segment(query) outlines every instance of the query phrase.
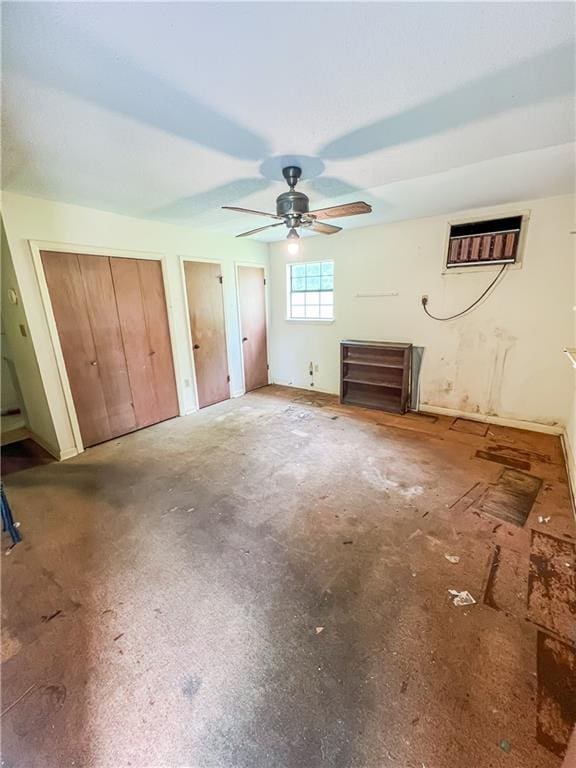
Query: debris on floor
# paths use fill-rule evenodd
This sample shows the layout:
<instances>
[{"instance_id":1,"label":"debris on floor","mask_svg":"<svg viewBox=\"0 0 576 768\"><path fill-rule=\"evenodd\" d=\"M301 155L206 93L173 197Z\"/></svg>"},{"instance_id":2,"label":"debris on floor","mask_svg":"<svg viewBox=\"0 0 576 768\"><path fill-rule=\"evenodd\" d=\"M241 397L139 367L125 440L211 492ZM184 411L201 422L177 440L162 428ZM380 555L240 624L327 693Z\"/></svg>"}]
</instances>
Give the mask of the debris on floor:
<instances>
[{"instance_id":1,"label":"debris on floor","mask_svg":"<svg viewBox=\"0 0 576 768\"><path fill-rule=\"evenodd\" d=\"M502 750L508 753L511 751L511 746L510 742L506 739L502 739L499 745Z\"/></svg>"},{"instance_id":2,"label":"debris on floor","mask_svg":"<svg viewBox=\"0 0 576 768\"><path fill-rule=\"evenodd\" d=\"M453 596L453 604L456 606L462 606L471 605L476 603L476 601L468 591L460 591L452 589L448 589L449 594Z\"/></svg>"},{"instance_id":3,"label":"debris on floor","mask_svg":"<svg viewBox=\"0 0 576 768\"><path fill-rule=\"evenodd\" d=\"M316 634L320 634L324 629L323 625L315 628Z\"/></svg>"},{"instance_id":4,"label":"debris on floor","mask_svg":"<svg viewBox=\"0 0 576 768\"><path fill-rule=\"evenodd\" d=\"M552 516L547 516L545 517L541 515L539 515L538 518L538 523L542 524L546 524L550 521L551 517Z\"/></svg>"},{"instance_id":5,"label":"debris on floor","mask_svg":"<svg viewBox=\"0 0 576 768\"><path fill-rule=\"evenodd\" d=\"M455 555L453 555L445 554L444 556L446 560L453 564L458 564L460 561L460 557Z\"/></svg>"}]
</instances>

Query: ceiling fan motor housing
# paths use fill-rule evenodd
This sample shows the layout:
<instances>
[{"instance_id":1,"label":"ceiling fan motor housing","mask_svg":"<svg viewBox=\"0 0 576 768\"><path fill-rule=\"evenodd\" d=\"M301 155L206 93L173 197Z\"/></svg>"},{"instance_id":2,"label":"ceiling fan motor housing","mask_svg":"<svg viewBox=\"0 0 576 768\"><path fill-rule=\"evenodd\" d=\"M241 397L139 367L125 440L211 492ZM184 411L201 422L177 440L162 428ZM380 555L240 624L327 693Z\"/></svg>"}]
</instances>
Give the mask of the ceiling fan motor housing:
<instances>
[{"instance_id":1,"label":"ceiling fan motor housing","mask_svg":"<svg viewBox=\"0 0 576 768\"><path fill-rule=\"evenodd\" d=\"M278 216L300 216L308 214L309 210L309 199L304 193L291 189L277 197L276 202L276 211Z\"/></svg>"}]
</instances>

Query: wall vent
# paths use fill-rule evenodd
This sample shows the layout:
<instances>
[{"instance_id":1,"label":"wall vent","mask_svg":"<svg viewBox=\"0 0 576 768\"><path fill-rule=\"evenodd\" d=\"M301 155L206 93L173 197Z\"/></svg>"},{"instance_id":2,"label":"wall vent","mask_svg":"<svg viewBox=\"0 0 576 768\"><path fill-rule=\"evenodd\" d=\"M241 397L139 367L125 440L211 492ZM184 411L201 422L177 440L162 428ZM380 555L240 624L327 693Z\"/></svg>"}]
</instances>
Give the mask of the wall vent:
<instances>
[{"instance_id":1,"label":"wall vent","mask_svg":"<svg viewBox=\"0 0 576 768\"><path fill-rule=\"evenodd\" d=\"M446 264L446 268L463 267L511 263L516 263L522 222L522 216L511 217L451 225Z\"/></svg>"}]
</instances>

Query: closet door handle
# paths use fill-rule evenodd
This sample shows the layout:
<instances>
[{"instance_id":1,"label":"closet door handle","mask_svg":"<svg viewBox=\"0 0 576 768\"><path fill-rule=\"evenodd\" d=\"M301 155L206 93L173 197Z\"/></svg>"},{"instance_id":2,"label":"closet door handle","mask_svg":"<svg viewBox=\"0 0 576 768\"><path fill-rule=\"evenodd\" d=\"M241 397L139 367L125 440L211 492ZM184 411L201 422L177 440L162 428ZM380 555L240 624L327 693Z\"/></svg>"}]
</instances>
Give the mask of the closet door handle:
<instances>
[{"instance_id":1,"label":"closet door handle","mask_svg":"<svg viewBox=\"0 0 576 768\"><path fill-rule=\"evenodd\" d=\"M243 337L242 340L242 342L246 342L248 339L247 337Z\"/></svg>"},{"instance_id":2,"label":"closet door handle","mask_svg":"<svg viewBox=\"0 0 576 768\"><path fill-rule=\"evenodd\" d=\"M195 350L200 348L200 345L198 344L194 344L193 346L193 350L194 348Z\"/></svg>"},{"instance_id":3,"label":"closet door handle","mask_svg":"<svg viewBox=\"0 0 576 768\"><path fill-rule=\"evenodd\" d=\"M92 360L90 364L93 366L97 366L98 362L97 364L97 361L94 360L93 362Z\"/></svg>"}]
</instances>

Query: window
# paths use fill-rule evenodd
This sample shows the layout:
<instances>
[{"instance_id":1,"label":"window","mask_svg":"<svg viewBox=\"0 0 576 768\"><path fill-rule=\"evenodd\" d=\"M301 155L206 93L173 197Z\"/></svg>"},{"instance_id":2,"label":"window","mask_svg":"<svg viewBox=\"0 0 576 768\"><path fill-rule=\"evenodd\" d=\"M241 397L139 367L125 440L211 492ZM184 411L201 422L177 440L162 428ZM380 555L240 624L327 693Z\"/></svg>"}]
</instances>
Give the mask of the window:
<instances>
[{"instance_id":1,"label":"window","mask_svg":"<svg viewBox=\"0 0 576 768\"><path fill-rule=\"evenodd\" d=\"M293 264L288 266L288 319L325 320L331 320L335 317L333 312L334 290L334 263L330 261Z\"/></svg>"},{"instance_id":2,"label":"window","mask_svg":"<svg viewBox=\"0 0 576 768\"><path fill-rule=\"evenodd\" d=\"M516 263L522 220L522 215L494 220L488 220L465 224L452 225L450 229L450 236L447 256L446 267L462 267L509 263Z\"/></svg>"}]
</instances>

